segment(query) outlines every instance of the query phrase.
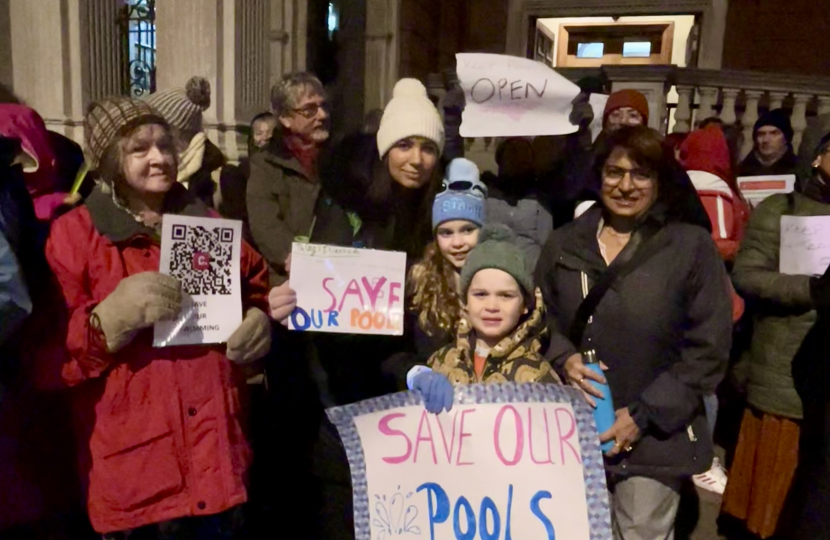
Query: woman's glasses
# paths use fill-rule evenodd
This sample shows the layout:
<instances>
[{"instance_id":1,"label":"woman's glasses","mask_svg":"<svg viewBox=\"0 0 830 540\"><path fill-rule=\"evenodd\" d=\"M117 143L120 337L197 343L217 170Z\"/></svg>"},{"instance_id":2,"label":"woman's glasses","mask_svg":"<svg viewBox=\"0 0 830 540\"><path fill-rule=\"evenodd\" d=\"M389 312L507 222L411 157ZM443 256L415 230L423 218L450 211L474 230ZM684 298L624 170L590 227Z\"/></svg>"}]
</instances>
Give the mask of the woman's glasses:
<instances>
[{"instance_id":1,"label":"woman's glasses","mask_svg":"<svg viewBox=\"0 0 830 540\"><path fill-rule=\"evenodd\" d=\"M615 185L622 181L624 177L628 174L636 187L649 187L655 179L656 174L647 169L630 169L614 166L606 166L603 170L603 179L606 184Z\"/></svg>"}]
</instances>

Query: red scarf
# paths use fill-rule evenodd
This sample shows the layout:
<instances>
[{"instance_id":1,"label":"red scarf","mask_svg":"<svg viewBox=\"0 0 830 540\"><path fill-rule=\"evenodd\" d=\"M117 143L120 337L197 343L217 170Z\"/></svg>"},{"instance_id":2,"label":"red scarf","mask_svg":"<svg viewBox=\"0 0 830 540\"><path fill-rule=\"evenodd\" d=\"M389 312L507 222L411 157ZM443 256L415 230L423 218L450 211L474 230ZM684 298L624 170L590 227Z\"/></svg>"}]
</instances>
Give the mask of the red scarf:
<instances>
[{"instance_id":1,"label":"red scarf","mask_svg":"<svg viewBox=\"0 0 830 540\"><path fill-rule=\"evenodd\" d=\"M289 135L284 138L286 146L294 157L298 160L303 169L310 180L317 181L317 159L319 155L319 147L315 144L304 141L298 137Z\"/></svg>"}]
</instances>

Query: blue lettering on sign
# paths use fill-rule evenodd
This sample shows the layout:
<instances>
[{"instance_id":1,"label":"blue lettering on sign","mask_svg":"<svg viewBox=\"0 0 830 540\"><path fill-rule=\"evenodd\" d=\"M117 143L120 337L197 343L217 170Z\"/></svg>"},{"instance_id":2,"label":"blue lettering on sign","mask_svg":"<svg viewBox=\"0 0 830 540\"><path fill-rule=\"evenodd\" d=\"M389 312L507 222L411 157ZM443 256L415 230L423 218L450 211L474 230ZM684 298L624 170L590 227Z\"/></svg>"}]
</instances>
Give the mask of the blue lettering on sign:
<instances>
[{"instance_id":1,"label":"blue lettering on sign","mask_svg":"<svg viewBox=\"0 0 830 540\"><path fill-rule=\"evenodd\" d=\"M300 307L296 307L291 316L292 325L296 330L303 331L307 330L312 326L316 329L320 329L324 327L324 322L326 327L339 327L339 323L338 319L339 311L331 311L327 312L327 320L324 316L324 312L317 309L312 309L310 314Z\"/></svg>"},{"instance_id":2,"label":"blue lettering on sign","mask_svg":"<svg viewBox=\"0 0 830 540\"><path fill-rule=\"evenodd\" d=\"M541 521L546 530L547 534L548 540L555 540L555 531L553 525L547 517L542 511L539 504L541 500L553 498L550 492L541 490L536 493L531 500L531 504L530 505L532 513Z\"/></svg>"},{"instance_id":3,"label":"blue lettering on sign","mask_svg":"<svg viewBox=\"0 0 830 540\"><path fill-rule=\"evenodd\" d=\"M511 527L511 520L513 497L513 486L511 483L508 487L504 534L502 538L502 517L496 504L490 497L484 497L480 505L478 521L472 506L466 497L462 496L458 498L453 508L453 532L456 540L473 540L478 537L482 540L512 540ZM417 488L417 492L426 491L430 529L430 539L435 540L436 536L435 531L436 526L447 522L450 516L450 500L445 490L438 483L430 482L423 484ZM539 500L552 498L548 491L540 491L532 499L530 505L531 511L542 523L548 535L548 540L555 540L555 532L552 524L539 507ZM488 526L488 521L492 523L492 527Z\"/></svg>"}]
</instances>

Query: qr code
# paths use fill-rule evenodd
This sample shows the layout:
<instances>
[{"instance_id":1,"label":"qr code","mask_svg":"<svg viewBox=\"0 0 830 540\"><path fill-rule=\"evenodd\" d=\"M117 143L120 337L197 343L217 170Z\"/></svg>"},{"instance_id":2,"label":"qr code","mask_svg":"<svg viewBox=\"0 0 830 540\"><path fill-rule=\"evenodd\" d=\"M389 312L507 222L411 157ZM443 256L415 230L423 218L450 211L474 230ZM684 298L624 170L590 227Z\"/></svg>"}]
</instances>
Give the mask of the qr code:
<instances>
[{"instance_id":1,"label":"qr code","mask_svg":"<svg viewBox=\"0 0 830 540\"><path fill-rule=\"evenodd\" d=\"M190 295L230 295L232 286L232 250L234 235L234 230L230 228L217 228L210 229L200 226L189 226L178 224L172 227L172 247L170 267L170 274L181 282L184 291Z\"/></svg>"}]
</instances>

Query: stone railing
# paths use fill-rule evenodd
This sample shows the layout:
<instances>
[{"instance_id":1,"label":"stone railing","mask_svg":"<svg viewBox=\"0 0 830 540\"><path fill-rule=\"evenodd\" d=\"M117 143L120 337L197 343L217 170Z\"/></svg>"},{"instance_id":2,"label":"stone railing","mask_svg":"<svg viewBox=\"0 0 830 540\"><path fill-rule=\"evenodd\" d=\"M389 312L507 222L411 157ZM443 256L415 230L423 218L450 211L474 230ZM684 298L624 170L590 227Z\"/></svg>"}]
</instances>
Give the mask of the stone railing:
<instances>
[{"instance_id":1,"label":"stone railing","mask_svg":"<svg viewBox=\"0 0 830 540\"><path fill-rule=\"evenodd\" d=\"M830 78L743 71L711 70L664 65L660 66L605 66L601 68L572 68L556 70L574 82L589 76L598 77L606 83L609 92L627 88L638 89L648 98L650 107L650 126L663 132L686 133L706 118L719 117L724 123L739 125L744 131L743 155L748 154L752 147L752 130L762 111L784 108L790 112L794 133L793 147L798 150L810 117L830 113ZM466 140L465 147L468 157L477 163L482 170L495 170L495 148L498 141L493 138ZM430 79L430 94L437 85L437 76Z\"/></svg>"}]
</instances>

